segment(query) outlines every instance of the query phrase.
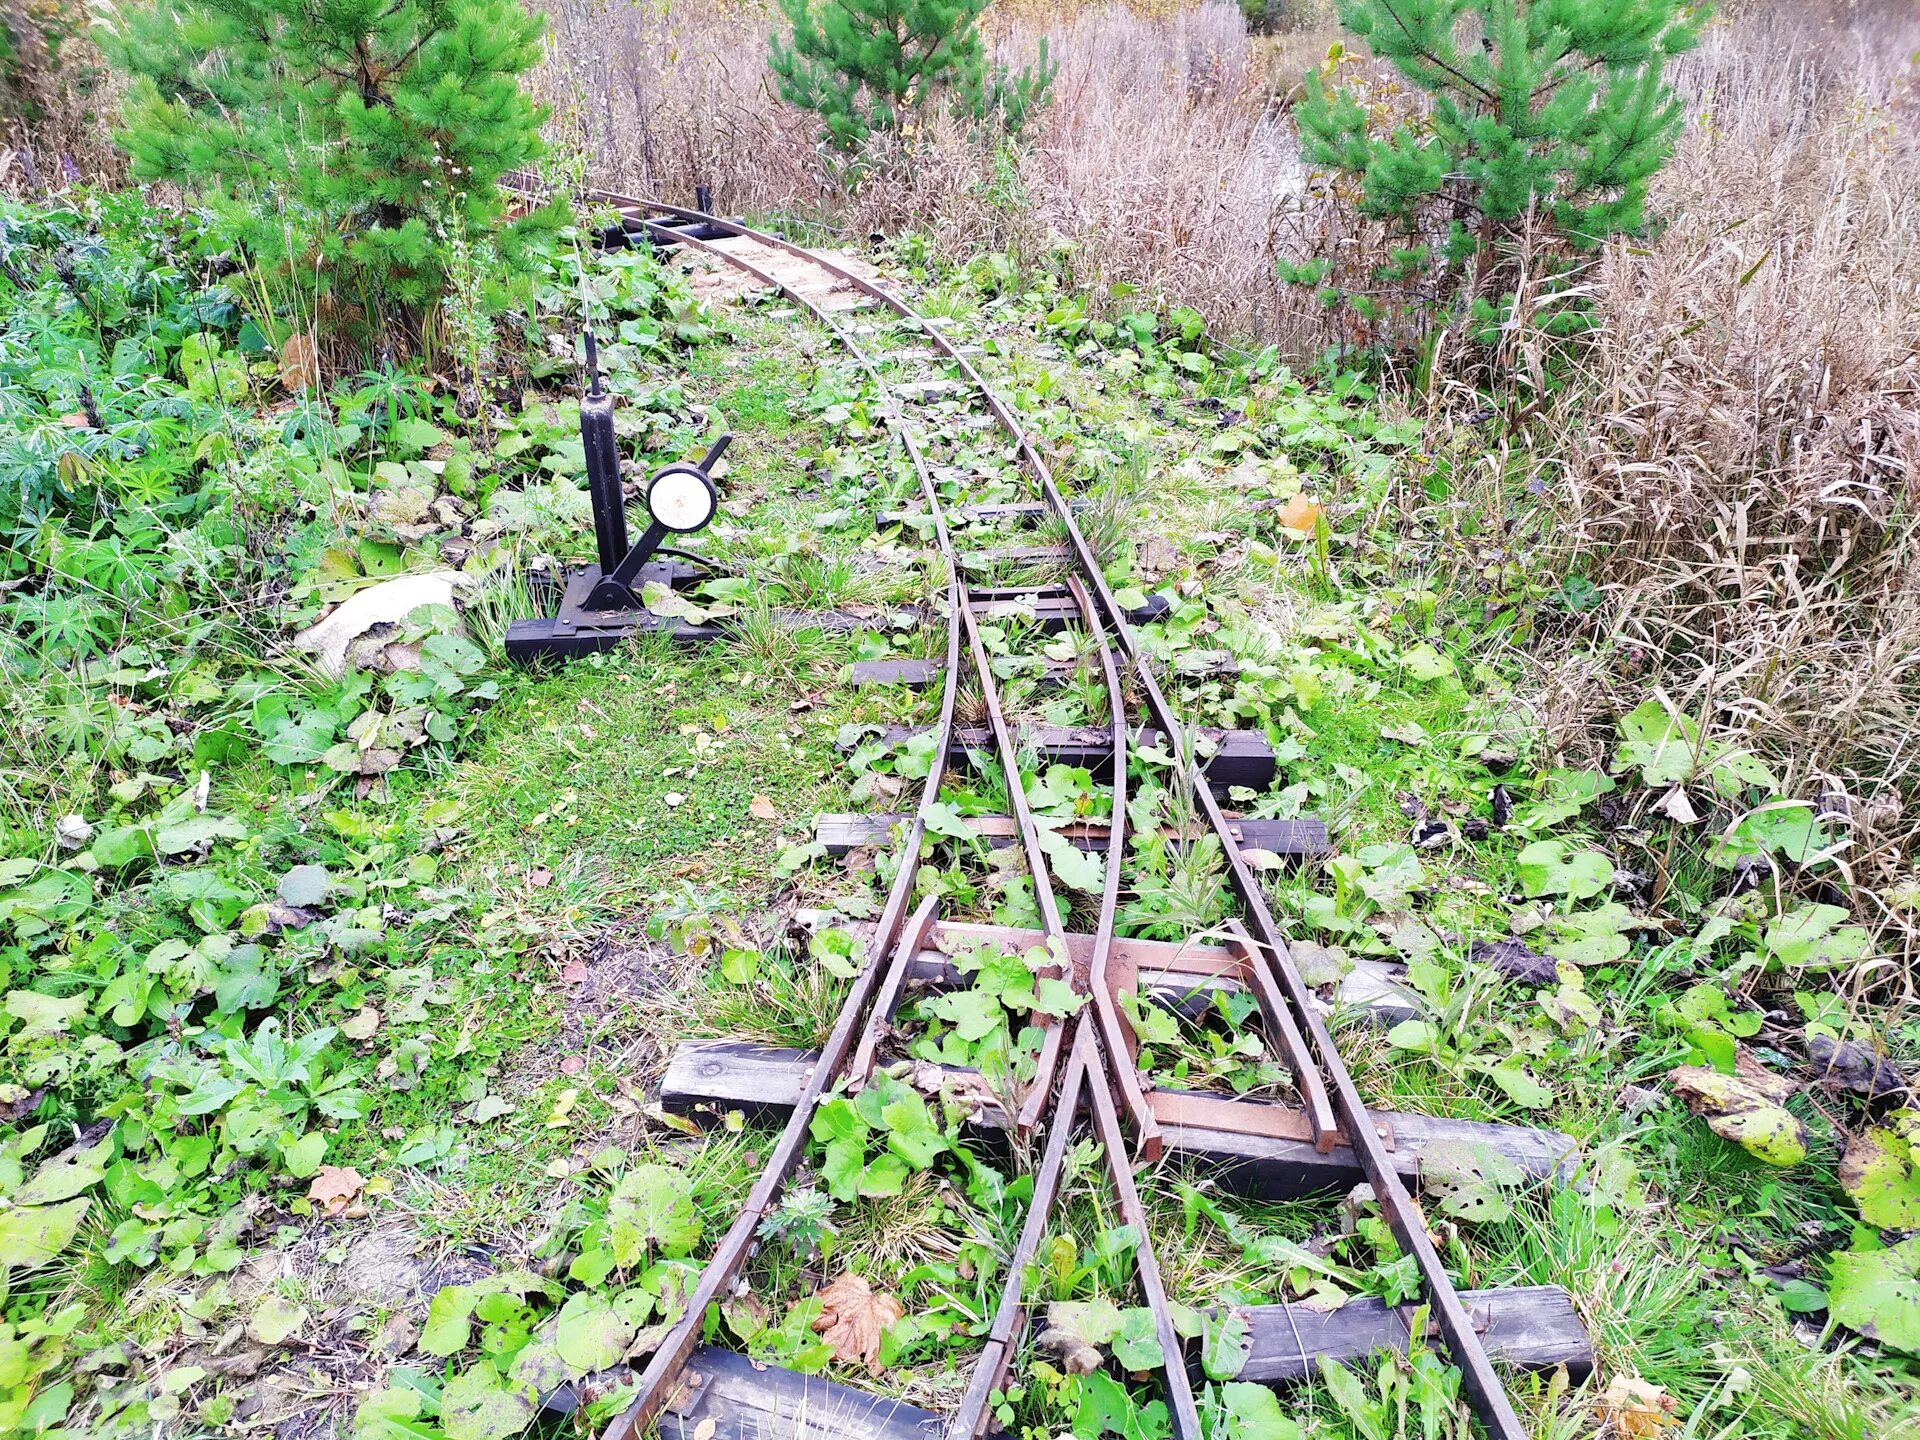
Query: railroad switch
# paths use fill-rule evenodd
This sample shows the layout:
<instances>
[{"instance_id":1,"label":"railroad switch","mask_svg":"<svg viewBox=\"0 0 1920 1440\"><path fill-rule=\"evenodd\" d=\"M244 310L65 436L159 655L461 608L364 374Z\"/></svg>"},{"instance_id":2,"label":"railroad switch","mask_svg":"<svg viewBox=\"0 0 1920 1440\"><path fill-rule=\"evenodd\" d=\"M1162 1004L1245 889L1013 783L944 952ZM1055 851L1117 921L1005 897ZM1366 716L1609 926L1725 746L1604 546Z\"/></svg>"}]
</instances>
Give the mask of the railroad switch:
<instances>
[{"instance_id":1,"label":"railroad switch","mask_svg":"<svg viewBox=\"0 0 1920 1440\"><path fill-rule=\"evenodd\" d=\"M661 543L671 535L691 534L708 526L718 509L718 495L711 473L733 439L724 433L698 462L674 462L651 474L642 493L650 521L636 544L629 541L620 457L615 432L613 398L602 390L595 338L590 330L585 336L590 385L581 402L581 429L598 560L568 577L554 617L512 623L505 643L509 659L522 665L539 658L563 659L616 647L637 634L664 631L682 640L706 641L717 637L704 628L649 611L642 600L647 584L656 583L685 590L723 572L705 557Z\"/></svg>"}]
</instances>

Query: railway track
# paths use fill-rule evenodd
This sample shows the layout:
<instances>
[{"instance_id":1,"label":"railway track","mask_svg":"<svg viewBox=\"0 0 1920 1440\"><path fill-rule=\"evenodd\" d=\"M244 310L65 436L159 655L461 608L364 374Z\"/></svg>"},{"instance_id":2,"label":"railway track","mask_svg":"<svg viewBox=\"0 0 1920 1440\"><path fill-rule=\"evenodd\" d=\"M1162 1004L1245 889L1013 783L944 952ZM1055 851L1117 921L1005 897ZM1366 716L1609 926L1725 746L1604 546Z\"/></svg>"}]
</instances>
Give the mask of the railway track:
<instances>
[{"instance_id":1,"label":"railway track","mask_svg":"<svg viewBox=\"0 0 1920 1440\"><path fill-rule=\"evenodd\" d=\"M1460 1374L1462 1395L1492 1440L1525 1436L1492 1356L1523 1365L1590 1365L1581 1325L1560 1291L1456 1292L1406 1180L1428 1146L1480 1144L1542 1178L1562 1165L1571 1143L1552 1133L1369 1112L1328 1031L1324 999L1303 980L1246 855L1256 849L1303 855L1325 848L1323 828L1250 821L1223 811L1211 764L1225 756L1261 775L1261 736L1190 732L1139 629L1142 611L1124 607L1041 451L960 346L886 287L835 260L719 216L600 191L587 199L619 210L626 235L711 255L810 312L860 369L917 480L918 504L888 518L926 537L939 581L923 608L945 631L937 660L869 668L862 679L938 686L937 715L920 733L932 741L916 807L878 822L827 816L868 843L893 835L894 875L844 1003L817 1054L724 1043L685 1046L666 1077L664 1103L698 1115L744 1108L787 1119L765 1167L605 1440L660 1434L704 1440L753 1435L969 1439L987 1433L1030 1324L1026 1273L1055 1219L1071 1141L1085 1130L1100 1143L1107 1193L1141 1240L1133 1255L1132 1287L1153 1316L1159 1390L1177 1440L1201 1440L1188 1337L1177 1332L1133 1165L1177 1157L1256 1195L1341 1191L1363 1180L1417 1276L1431 1334ZM997 1091L956 1067L914 1065L915 1084L969 1097L973 1130L1034 1161L1031 1197L963 1398L943 1415L759 1364L701 1342L706 1314L740 1286L766 1220L801 1167L823 1106L868 1085L900 1053L902 1019L917 997L966 984L953 956L1027 955L1035 986L1028 1052ZM1216 989L1239 997L1284 1080L1258 1099L1171 1088L1145 1073L1129 1005L1179 1003ZM1216 846L1238 915L1176 942L1126 939L1116 934L1131 850L1145 846ZM1281 1382L1309 1373L1316 1357L1351 1359L1404 1340L1412 1309L1357 1301L1328 1317L1299 1306L1258 1306L1240 1378ZM1034 923L1019 927L972 924L945 913L939 887L916 902L925 855L942 845L1001 846L1030 888ZM1024 723L1001 677L1011 635L1064 662L1096 716L1069 729ZM957 400L965 415L1003 437L1026 495L976 505L940 464ZM1074 824L1041 813L1021 774L1036 762L1079 765L1093 780ZM1007 811L955 830L941 788L962 767L998 769ZM1388 1012L1405 1003L1387 982L1363 974L1347 999ZM829 288L857 292L864 309L836 313L816 297ZM963 550L1027 536L1040 526L1060 543ZM1172 798L1165 817L1140 804L1143 785ZM864 341L883 332L894 348L876 355Z\"/></svg>"}]
</instances>

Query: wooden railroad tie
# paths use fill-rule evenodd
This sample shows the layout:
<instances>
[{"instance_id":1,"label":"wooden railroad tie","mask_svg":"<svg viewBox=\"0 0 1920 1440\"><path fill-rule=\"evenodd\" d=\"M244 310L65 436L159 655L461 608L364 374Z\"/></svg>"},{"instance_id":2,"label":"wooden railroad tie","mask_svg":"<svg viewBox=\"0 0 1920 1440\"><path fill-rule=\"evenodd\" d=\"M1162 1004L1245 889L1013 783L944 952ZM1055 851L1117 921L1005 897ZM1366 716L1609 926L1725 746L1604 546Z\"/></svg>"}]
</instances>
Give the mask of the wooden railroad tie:
<instances>
[{"instance_id":1,"label":"wooden railroad tie","mask_svg":"<svg viewBox=\"0 0 1920 1440\"><path fill-rule=\"evenodd\" d=\"M1291 1127L1300 1138L1191 1124L1163 1124L1166 1158L1175 1163L1189 1163L1223 1188L1260 1200L1294 1199L1350 1189L1365 1179L1351 1148L1343 1144L1323 1153L1306 1136L1305 1118L1295 1108L1262 1101L1218 1101L1247 1109L1246 1123L1268 1130ZM674 1052L661 1083L660 1102L664 1109L704 1124L719 1124L734 1110L760 1122L780 1124L791 1110L816 1062L814 1051L726 1040L684 1041ZM1373 1117L1392 1134L1394 1167L1405 1177L1417 1177L1421 1155L1434 1145L1486 1146L1534 1181L1570 1176L1577 1147L1571 1137L1557 1131L1498 1123L1434 1118L1412 1112L1373 1112ZM984 1104L974 1124L983 1135L1005 1129L1005 1117L994 1104ZM958 1083L977 1088L977 1076L954 1070ZM1288 1111L1299 1120L1253 1112Z\"/></svg>"},{"instance_id":2,"label":"wooden railroad tie","mask_svg":"<svg viewBox=\"0 0 1920 1440\"><path fill-rule=\"evenodd\" d=\"M1324 822L1316 819L1268 820L1246 818L1230 820L1230 828L1241 851L1262 851L1285 858L1297 859L1323 855L1331 850ZM885 844L893 827L912 817L899 814L823 813L815 819L815 838L831 856L841 857L857 849ZM1007 847L1019 841L1015 818L1007 815L983 815L964 818L966 827L993 848ZM1103 852L1109 844L1110 827L1102 822L1072 822L1059 827L1058 833L1083 851ZM1182 832L1166 826L1162 832L1174 845L1183 845L1212 832L1195 825Z\"/></svg>"},{"instance_id":3,"label":"wooden railroad tie","mask_svg":"<svg viewBox=\"0 0 1920 1440\"><path fill-rule=\"evenodd\" d=\"M940 684L946 671L942 660L921 657L852 662L849 679L857 687L885 685L924 690ZM1240 674L1239 660L1229 652L1208 650L1184 652L1165 672L1175 680L1231 680ZM1048 661L1036 672L1044 684L1058 686L1085 672L1077 661Z\"/></svg>"},{"instance_id":4,"label":"wooden railroad tie","mask_svg":"<svg viewBox=\"0 0 1920 1440\"><path fill-rule=\"evenodd\" d=\"M1272 745L1262 732L1199 726L1188 730L1210 782L1218 789L1240 786L1262 792L1272 787L1279 775ZM1030 725L1019 728L1017 741L1044 761L1088 768L1098 775L1111 773L1113 737L1107 726L1062 727ZM995 741L988 727L960 727L953 732L948 749L949 764L968 763L970 752L991 755ZM889 726L840 748L850 751L871 738L891 747L928 730L905 726ZM1167 741L1166 733L1148 726L1135 729L1132 743L1142 748L1164 747Z\"/></svg>"},{"instance_id":5,"label":"wooden railroad tie","mask_svg":"<svg viewBox=\"0 0 1920 1440\"><path fill-rule=\"evenodd\" d=\"M818 1376L805 1375L715 1346L702 1346L689 1357L684 1383L659 1420L661 1440L760 1440L776 1436L800 1440L936 1440L944 1431L943 1417L894 1397L880 1396ZM1336 1310L1322 1310L1299 1303L1243 1307L1251 1344L1234 1380L1283 1386L1318 1375L1323 1361L1355 1366L1382 1352L1406 1353L1415 1306L1390 1306L1376 1297L1354 1297ZM1493 1357L1519 1370L1542 1371L1564 1365L1576 1385L1592 1374L1595 1361L1591 1340L1566 1290L1550 1285L1464 1291L1460 1295Z\"/></svg>"}]
</instances>

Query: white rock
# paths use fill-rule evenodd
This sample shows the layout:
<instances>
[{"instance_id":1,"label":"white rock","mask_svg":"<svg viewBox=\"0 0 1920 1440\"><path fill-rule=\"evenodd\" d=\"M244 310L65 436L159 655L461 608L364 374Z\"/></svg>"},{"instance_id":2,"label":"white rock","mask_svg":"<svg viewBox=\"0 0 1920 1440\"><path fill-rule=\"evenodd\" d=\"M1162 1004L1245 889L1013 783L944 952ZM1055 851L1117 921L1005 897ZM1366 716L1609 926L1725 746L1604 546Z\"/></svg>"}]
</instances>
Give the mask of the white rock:
<instances>
[{"instance_id":1,"label":"white rock","mask_svg":"<svg viewBox=\"0 0 1920 1440\"><path fill-rule=\"evenodd\" d=\"M417 608L427 605L452 606L456 593L470 582L458 571L439 571L399 576L359 590L322 619L293 638L294 647L315 653L318 666L330 676L339 676L346 670L349 645L377 625L396 625Z\"/></svg>"}]
</instances>

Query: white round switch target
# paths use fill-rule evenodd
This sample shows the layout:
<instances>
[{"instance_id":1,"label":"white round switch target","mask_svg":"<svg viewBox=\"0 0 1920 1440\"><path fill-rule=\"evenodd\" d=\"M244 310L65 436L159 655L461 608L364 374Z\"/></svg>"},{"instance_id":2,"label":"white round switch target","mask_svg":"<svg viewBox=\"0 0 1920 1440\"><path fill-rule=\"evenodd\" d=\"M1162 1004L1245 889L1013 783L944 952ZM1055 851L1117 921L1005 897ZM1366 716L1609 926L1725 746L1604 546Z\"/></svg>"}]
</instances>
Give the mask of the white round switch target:
<instances>
[{"instance_id":1,"label":"white round switch target","mask_svg":"<svg viewBox=\"0 0 1920 1440\"><path fill-rule=\"evenodd\" d=\"M654 518L668 529L682 533L698 530L708 523L714 513L716 498L711 486L696 473L670 470L658 476L648 490L647 505Z\"/></svg>"}]
</instances>

